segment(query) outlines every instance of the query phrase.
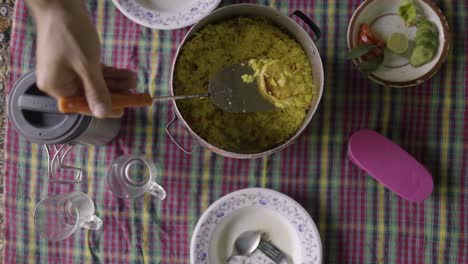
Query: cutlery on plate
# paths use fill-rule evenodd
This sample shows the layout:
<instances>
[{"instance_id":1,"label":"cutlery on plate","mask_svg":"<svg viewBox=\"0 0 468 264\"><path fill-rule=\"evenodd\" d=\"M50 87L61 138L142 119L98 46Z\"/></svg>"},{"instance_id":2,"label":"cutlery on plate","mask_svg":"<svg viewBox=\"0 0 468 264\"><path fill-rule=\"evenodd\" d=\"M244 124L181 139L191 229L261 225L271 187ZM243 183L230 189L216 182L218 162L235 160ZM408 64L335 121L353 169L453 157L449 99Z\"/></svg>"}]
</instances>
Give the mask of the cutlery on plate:
<instances>
[{"instance_id":1,"label":"cutlery on plate","mask_svg":"<svg viewBox=\"0 0 468 264\"><path fill-rule=\"evenodd\" d=\"M260 231L255 230L252 230L244 232L237 237L234 244L234 248L233 252L230 257L226 260L226 263L229 263L233 258L241 256L247 256L254 252L258 247L260 243L262 234Z\"/></svg>"},{"instance_id":2,"label":"cutlery on plate","mask_svg":"<svg viewBox=\"0 0 468 264\"><path fill-rule=\"evenodd\" d=\"M262 239L259 245L258 244L258 249L263 253L275 263L278 264L287 263L286 259L286 255L277 247L273 244L267 241Z\"/></svg>"}]
</instances>

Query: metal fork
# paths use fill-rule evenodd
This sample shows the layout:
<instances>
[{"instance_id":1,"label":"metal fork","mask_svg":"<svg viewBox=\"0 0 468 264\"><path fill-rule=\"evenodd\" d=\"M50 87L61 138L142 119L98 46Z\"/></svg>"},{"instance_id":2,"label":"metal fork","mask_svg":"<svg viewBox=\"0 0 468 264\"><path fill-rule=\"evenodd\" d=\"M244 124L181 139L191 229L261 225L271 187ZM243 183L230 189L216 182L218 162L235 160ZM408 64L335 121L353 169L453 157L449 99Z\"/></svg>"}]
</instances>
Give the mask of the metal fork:
<instances>
[{"instance_id":1,"label":"metal fork","mask_svg":"<svg viewBox=\"0 0 468 264\"><path fill-rule=\"evenodd\" d=\"M286 256L285 255L280 249L271 243L267 241L262 239L258 248L261 252L262 252L275 263L279 264Z\"/></svg>"}]
</instances>

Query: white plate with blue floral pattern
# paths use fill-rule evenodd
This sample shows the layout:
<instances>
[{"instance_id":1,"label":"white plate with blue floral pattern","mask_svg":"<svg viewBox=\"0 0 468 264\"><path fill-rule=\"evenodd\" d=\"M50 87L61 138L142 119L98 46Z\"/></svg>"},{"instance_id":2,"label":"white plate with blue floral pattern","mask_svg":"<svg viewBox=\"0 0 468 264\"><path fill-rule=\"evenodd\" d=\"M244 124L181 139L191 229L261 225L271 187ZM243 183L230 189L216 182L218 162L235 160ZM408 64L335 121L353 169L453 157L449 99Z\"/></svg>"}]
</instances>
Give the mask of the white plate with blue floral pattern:
<instances>
[{"instance_id":1,"label":"white plate with blue floral pattern","mask_svg":"<svg viewBox=\"0 0 468 264\"><path fill-rule=\"evenodd\" d=\"M319 233L314 221L303 207L291 198L274 190L258 188L250 188L233 192L224 196L212 204L200 218L193 233L190 248L190 258L192 264L216 264L223 263L232 253L235 239L242 233L249 230L258 230L266 233L271 242L284 252L288 258L288 263L303 264L319 264L322 260L322 247ZM263 253L255 251L252 255L245 259L240 263L253 264L264 263L273 264Z\"/></svg>"},{"instance_id":2,"label":"white plate with blue floral pattern","mask_svg":"<svg viewBox=\"0 0 468 264\"><path fill-rule=\"evenodd\" d=\"M221 1L222 0L113 0L114 3L121 12L131 20L146 27L157 29L168 30L186 27L196 23L214 10Z\"/></svg>"}]
</instances>

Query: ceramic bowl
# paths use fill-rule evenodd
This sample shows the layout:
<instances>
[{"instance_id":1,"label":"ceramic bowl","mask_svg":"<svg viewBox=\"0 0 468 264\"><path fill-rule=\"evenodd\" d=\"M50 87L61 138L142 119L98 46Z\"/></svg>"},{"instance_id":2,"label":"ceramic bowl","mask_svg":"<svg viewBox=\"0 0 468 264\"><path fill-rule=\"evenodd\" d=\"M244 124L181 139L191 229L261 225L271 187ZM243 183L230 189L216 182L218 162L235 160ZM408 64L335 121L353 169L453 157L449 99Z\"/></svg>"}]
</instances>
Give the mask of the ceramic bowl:
<instances>
[{"instance_id":1,"label":"ceramic bowl","mask_svg":"<svg viewBox=\"0 0 468 264\"><path fill-rule=\"evenodd\" d=\"M222 0L113 0L113 2L122 13L131 20L143 26L155 29L168 30L183 28L194 24L212 12Z\"/></svg>"},{"instance_id":2,"label":"ceramic bowl","mask_svg":"<svg viewBox=\"0 0 468 264\"><path fill-rule=\"evenodd\" d=\"M420 67L416 68L409 64L408 55L403 56L393 53L386 48L384 52L384 61L379 68L369 75L369 78L384 86L400 88L414 86L422 83L432 77L440 68L445 61L447 57L450 45L450 33L447 21L441 10L430 0L414 0L415 4L419 7L424 16L435 24L439 32L439 47L435 56L432 61ZM369 24L373 32L382 39L386 41L393 32L399 32L405 34L409 40L414 40L416 36L417 27L407 27L397 13L401 0L365 0L358 8L353 15L348 26L347 37L347 43L349 51L358 45L359 28L361 24L365 23ZM354 60L356 66L359 60Z\"/></svg>"},{"instance_id":3,"label":"ceramic bowl","mask_svg":"<svg viewBox=\"0 0 468 264\"><path fill-rule=\"evenodd\" d=\"M319 232L313 220L307 211L298 203L288 196L274 190L262 188L247 188L230 193L215 201L201 216L193 232L190 247L190 264L217 264L224 263L227 258L232 255L236 238L243 232L251 230L257 230L265 234L268 240L282 251L286 256L287 260L279 263L316 264L322 263L322 244ZM228 263L261 264L270 264L274 263L258 250L247 257L240 258L241 261L231 261Z\"/></svg>"}]
</instances>

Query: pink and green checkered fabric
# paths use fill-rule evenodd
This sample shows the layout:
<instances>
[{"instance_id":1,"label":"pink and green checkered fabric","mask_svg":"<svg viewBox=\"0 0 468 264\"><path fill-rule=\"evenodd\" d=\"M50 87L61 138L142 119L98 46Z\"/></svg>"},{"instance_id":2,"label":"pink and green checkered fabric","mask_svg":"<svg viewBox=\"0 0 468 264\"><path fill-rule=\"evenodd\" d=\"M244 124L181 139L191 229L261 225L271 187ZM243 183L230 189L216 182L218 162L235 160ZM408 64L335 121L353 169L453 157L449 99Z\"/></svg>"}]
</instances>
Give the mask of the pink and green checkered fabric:
<instances>
[{"instance_id":1,"label":"pink and green checkered fabric","mask_svg":"<svg viewBox=\"0 0 468 264\"><path fill-rule=\"evenodd\" d=\"M188 156L171 143L165 132L165 126L173 116L170 105L162 103L147 109L133 109L126 112L119 137L105 148L78 148L71 158L86 169L86 181L75 186L50 184L47 179L47 159L42 147L28 142L7 125L6 137L5 218L5 263L188 263L190 239L197 220L210 204L225 194L246 187L267 187L286 193L304 206L317 224L323 241L324 263L468 263L468 95L467 24L468 2L461 0L435 1L447 17L452 33L452 46L447 62L431 80L417 87L408 89L392 89L380 87L358 72L352 63L345 60L347 27L350 17L362 1L350 0L280 1L257 1L275 8L287 15L298 9L311 16L321 28L324 37L317 42L322 58L326 77L324 95L318 111L305 132L292 146L267 158L252 160L226 159L201 148ZM110 0L102 1L85 0L102 40L102 62L138 71L139 91L149 90L154 95L168 95L169 76L175 51L187 30L159 31L142 27L132 22L116 9ZM361 127L374 129L399 144L431 170L436 185L433 194L424 203L410 203L399 198L353 165L346 156L348 137ZM105 221L101 231L79 231L62 242L47 242L34 231L33 208L43 197L55 193L65 193L73 190L83 191L91 196L96 205L96 214ZM109 192L105 181L106 169L117 156L129 153L151 156L158 164L158 180L168 193L167 199L161 202L148 196L132 201L118 199ZM35 28L22 0L17 0L11 47L11 83L33 68L35 60ZM239 1L223 1L223 6Z\"/></svg>"}]
</instances>

